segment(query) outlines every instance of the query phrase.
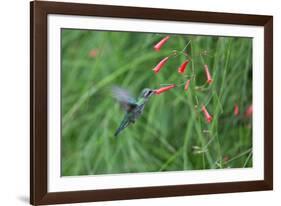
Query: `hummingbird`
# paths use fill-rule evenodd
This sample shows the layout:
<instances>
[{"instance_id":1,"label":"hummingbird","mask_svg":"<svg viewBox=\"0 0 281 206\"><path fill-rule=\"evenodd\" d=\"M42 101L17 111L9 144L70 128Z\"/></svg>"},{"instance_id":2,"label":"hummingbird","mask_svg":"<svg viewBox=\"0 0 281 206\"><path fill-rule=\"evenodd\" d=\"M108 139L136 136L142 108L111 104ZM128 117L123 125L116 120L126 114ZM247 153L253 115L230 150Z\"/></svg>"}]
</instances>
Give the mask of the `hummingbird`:
<instances>
[{"instance_id":1,"label":"hummingbird","mask_svg":"<svg viewBox=\"0 0 281 206\"><path fill-rule=\"evenodd\" d=\"M114 96L124 109L125 111L125 115L120 125L117 129L114 135L115 137L119 135L118 134L132 123L135 123L136 119L140 117L143 112L145 105L148 101L150 97L154 94L154 90L152 89L147 88L143 89L139 96L136 99L127 91L118 87L113 87L112 91Z\"/></svg>"}]
</instances>

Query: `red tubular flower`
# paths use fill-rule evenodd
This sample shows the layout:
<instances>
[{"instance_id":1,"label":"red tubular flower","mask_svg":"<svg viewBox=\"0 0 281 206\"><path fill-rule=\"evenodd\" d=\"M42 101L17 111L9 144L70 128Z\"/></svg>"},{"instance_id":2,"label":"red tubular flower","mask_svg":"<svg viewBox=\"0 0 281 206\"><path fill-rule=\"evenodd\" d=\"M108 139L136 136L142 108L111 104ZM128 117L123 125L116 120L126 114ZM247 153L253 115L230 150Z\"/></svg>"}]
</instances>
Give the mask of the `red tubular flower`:
<instances>
[{"instance_id":1,"label":"red tubular flower","mask_svg":"<svg viewBox=\"0 0 281 206\"><path fill-rule=\"evenodd\" d=\"M93 58L95 58L99 53L99 49L93 49L89 52L89 56Z\"/></svg>"},{"instance_id":2,"label":"red tubular flower","mask_svg":"<svg viewBox=\"0 0 281 206\"><path fill-rule=\"evenodd\" d=\"M157 73L158 73L168 60L169 57L165 57L167 58L162 59L153 69L154 72Z\"/></svg>"},{"instance_id":3,"label":"red tubular flower","mask_svg":"<svg viewBox=\"0 0 281 206\"><path fill-rule=\"evenodd\" d=\"M169 35L167 36L160 41L154 46L154 50L156 51L160 51L161 47L169 40L170 36Z\"/></svg>"},{"instance_id":4,"label":"red tubular flower","mask_svg":"<svg viewBox=\"0 0 281 206\"><path fill-rule=\"evenodd\" d=\"M249 118L252 117L253 110L252 105L252 104L248 106L246 110L244 115L246 115L244 116Z\"/></svg>"},{"instance_id":5,"label":"red tubular flower","mask_svg":"<svg viewBox=\"0 0 281 206\"><path fill-rule=\"evenodd\" d=\"M202 109L202 111L204 114L206 120L209 124L212 120L212 117L208 112L205 106L203 104Z\"/></svg>"},{"instance_id":6,"label":"red tubular flower","mask_svg":"<svg viewBox=\"0 0 281 206\"><path fill-rule=\"evenodd\" d=\"M189 87L190 83L190 79L188 81L187 79L184 89L185 90L187 91Z\"/></svg>"},{"instance_id":7,"label":"red tubular flower","mask_svg":"<svg viewBox=\"0 0 281 206\"><path fill-rule=\"evenodd\" d=\"M209 71L208 65L206 64L204 65L206 77L207 79L207 83L210 84L211 84L213 80L212 79L211 75Z\"/></svg>"},{"instance_id":8,"label":"red tubular flower","mask_svg":"<svg viewBox=\"0 0 281 206\"><path fill-rule=\"evenodd\" d=\"M154 90L154 93L158 95L162 93L175 87L177 85L174 84L172 85L171 85L157 89L158 90Z\"/></svg>"},{"instance_id":9,"label":"red tubular flower","mask_svg":"<svg viewBox=\"0 0 281 206\"><path fill-rule=\"evenodd\" d=\"M178 72L182 74L184 73L187 66L189 62L187 59L186 61L184 61L178 69Z\"/></svg>"},{"instance_id":10,"label":"red tubular flower","mask_svg":"<svg viewBox=\"0 0 281 206\"><path fill-rule=\"evenodd\" d=\"M237 104L235 104L234 109L234 116L238 116L239 114L239 108Z\"/></svg>"}]
</instances>

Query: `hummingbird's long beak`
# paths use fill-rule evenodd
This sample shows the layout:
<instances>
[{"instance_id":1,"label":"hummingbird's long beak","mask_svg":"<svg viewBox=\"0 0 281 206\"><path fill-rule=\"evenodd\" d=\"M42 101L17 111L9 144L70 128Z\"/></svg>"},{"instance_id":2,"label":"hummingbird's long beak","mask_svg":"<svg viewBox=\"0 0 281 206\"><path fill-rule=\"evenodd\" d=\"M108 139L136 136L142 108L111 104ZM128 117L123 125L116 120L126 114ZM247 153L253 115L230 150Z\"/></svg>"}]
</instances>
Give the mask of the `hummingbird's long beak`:
<instances>
[{"instance_id":1,"label":"hummingbird's long beak","mask_svg":"<svg viewBox=\"0 0 281 206\"><path fill-rule=\"evenodd\" d=\"M156 90L154 89L152 90L151 91L150 96L154 95L155 93L156 95Z\"/></svg>"},{"instance_id":2,"label":"hummingbird's long beak","mask_svg":"<svg viewBox=\"0 0 281 206\"><path fill-rule=\"evenodd\" d=\"M153 90L152 89L149 93L149 97L155 94L155 91Z\"/></svg>"}]
</instances>

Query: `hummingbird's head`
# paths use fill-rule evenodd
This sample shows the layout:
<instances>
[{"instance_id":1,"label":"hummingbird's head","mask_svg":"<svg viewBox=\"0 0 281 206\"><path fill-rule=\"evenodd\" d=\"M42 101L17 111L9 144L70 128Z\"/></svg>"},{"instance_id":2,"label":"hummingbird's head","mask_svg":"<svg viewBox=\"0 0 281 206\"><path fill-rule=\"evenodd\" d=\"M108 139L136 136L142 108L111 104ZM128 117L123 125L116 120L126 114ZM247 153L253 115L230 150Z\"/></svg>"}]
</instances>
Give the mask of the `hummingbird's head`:
<instances>
[{"instance_id":1,"label":"hummingbird's head","mask_svg":"<svg viewBox=\"0 0 281 206\"><path fill-rule=\"evenodd\" d=\"M154 90L147 88L146 88L142 90L141 96L144 98L148 98L154 94Z\"/></svg>"}]
</instances>

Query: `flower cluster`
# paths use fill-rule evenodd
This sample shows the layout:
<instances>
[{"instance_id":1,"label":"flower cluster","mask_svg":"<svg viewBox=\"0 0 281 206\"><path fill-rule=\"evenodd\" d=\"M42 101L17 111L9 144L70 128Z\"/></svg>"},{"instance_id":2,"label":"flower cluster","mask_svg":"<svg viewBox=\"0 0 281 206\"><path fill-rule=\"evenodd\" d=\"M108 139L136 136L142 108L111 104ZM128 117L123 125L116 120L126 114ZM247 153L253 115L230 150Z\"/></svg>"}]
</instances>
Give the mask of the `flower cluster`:
<instances>
[{"instance_id":1,"label":"flower cluster","mask_svg":"<svg viewBox=\"0 0 281 206\"><path fill-rule=\"evenodd\" d=\"M167 63L171 58L176 57L180 55L184 55L185 56L185 60L180 64L177 70L177 72L183 77L187 77L184 75L188 67L188 66L192 60L188 54L185 51L190 42L188 42L188 43L183 50L179 51L175 50L168 56L164 57L153 69L154 73L157 74L165 67ZM195 79L196 78L189 78L182 83L178 85L176 84L171 84L154 90L155 94L159 95L165 92L174 88L184 86L184 91L186 91L187 92L190 86ZM208 51L204 51L199 54L202 58L202 71L204 71L206 81L205 82L206 85L210 85L213 83L213 79L208 65L204 62L203 56L207 55ZM204 102L205 103L201 103L201 111L207 123L211 123L213 119L212 115L208 112L207 108L207 104ZM168 35L155 44L154 49L155 51L160 52L162 47L167 43L170 38L170 36ZM244 113L244 117L247 118L251 118L252 116L252 105L249 105L246 109ZM237 118L240 114L238 103L234 104L234 109L233 113ZM195 75L193 72L193 77L195 77ZM196 105L196 109L197 107L199 105ZM196 103L199 104L199 102Z\"/></svg>"},{"instance_id":2,"label":"flower cluster","mask_svg":"<svg viewBox=\"0 0 281 206\"><path fill-rule=\"evenodd\" d=\"M181 52L175 51L170 55L162 59L153 69L154 73L157 74L163 69L170 58L176 56L180 54L183 54L186 58L186 60L182 62L179 66L177 71L180 75L184 74L191 60L187 54L184 51L188 44L186 46ZM156 95L158 95L164 92L179 86L184 85L184 90L187 92L189 88L191 81L191 79L187 79L184 83L179 85L173 84L154 90ZM170 36L166 36L157 43L155 44L154 49L155 51L159 52L163 46L167 43L170 38ZM204 64L203 66L205 73L206 79L206 83L210 85L213 81L209 68L207 64ZM211 123L211 122L213 118L212 117L207 110L205 105L202 106L202 111L204 115L207 122L207 123Z\"/></svg>"}]
</instances>

